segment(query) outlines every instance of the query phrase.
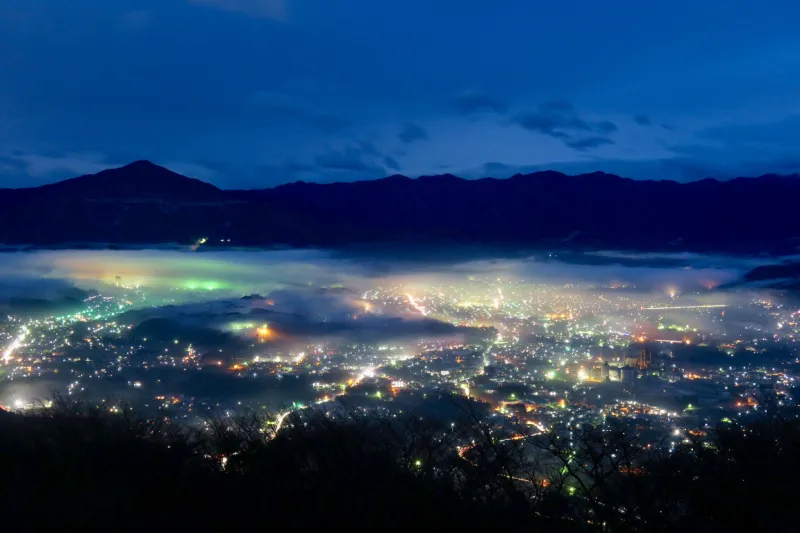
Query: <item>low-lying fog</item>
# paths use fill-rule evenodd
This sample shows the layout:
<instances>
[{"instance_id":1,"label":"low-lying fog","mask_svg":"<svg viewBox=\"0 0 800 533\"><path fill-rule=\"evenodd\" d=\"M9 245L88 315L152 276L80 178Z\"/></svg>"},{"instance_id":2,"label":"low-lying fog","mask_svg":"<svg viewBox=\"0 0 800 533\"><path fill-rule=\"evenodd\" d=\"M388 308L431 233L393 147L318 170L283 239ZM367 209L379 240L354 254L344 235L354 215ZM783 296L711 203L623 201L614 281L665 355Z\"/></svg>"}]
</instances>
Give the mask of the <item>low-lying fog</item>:
<instances>
[{"instance_id":1,"label":"low-lying fog","mask_svg":"<svg viewBox=\"0 0 800 533\"><path fill-rule=\"evenodd\" d=\"M511 331L517 331L524 319L535 329L537 317L561 313L581 313L590 324L594 314L607 322L609 310L630 301L638 308L664 308L658 314L681 324L687 320L680 307L700 305L728 305L737 316L734 328L763 327L764 317L747 312L746 304L754 299L752 291L721 289L764 261L759 259L681 254L565 253L497 254L479 250L351 253L310 250L277 251L83 250L43 250L0 254L0 311L10 317L39 318L80 312L89 296L136 288L136 298L130 297L116 320L128 328L122 335L127 341L189 339L209 358L213 352L225 366L243 354L251 354L259 327L269 325L272 348L287 353L306 346L328 342L362 345L393 344L415 350L425 342L470 342ZM58 389L59 382L43 381L32 383L0 381L0 403L21 395L41 397L44 388ZM245 385L221 377L218 381L186 385L194 395L210 388L221 394L245 393ZM632 331L645 327L634 318L618 316L620 327ZM692 328L715 328L712 317L692 316ZM14 339L14 321L5 324L4 351ZM31 393L19 392L23 386L32 386ZM605 302L613 307L600 310Z\"/></svg>"},{"instance_id":2,"label":"low-lying fog","mask_svg":"<svg viewBox=\"0 0 800 533\"><path fill-rule=\"evenodd\" d=\"M469 276L525 280L532 283L602 285L627 284L641 290L666 291L672 288L684 292L712 288L735 280L743 273L766 262L758 258L739 258L690 254L627 254L610 252L549 254L541 253L525 257L486 257L476 251L351 254L309 250L283 251L220 251L196 252L169 250L108 251L104 250L44 250L32 252L0 254L0 298L21 297L49 299L71 286L86 290L94 289L103 284L114 284L118 276L124 284L143 285L165 297L170 289L209 289L215 295L265 294L272 290L302 286L323 286L342 285L359 293L378 284L397 283L422 284L457 282Z\"/></svg>"}]
</instances>

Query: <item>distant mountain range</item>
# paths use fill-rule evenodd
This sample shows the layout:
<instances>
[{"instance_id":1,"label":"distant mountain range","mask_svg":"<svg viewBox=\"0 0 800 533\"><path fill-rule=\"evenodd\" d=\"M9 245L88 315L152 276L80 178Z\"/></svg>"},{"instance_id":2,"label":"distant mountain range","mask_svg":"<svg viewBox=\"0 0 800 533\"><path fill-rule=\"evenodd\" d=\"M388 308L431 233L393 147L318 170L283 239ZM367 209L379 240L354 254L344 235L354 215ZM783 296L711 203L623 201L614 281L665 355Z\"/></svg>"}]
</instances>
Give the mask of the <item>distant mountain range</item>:
<instances>
[{"instance_id":1,"label":"distant mountain range","mask_svg":"<svg viewBox=\"0 0 800 533\"><path fill-rule=\"evenodd\" d=\"M0 190L0 243L48 246L69 243L107 243L125 245L169 243L189 244L206 237L207 245L333 247L382 244L436 246L454 244L566 249L613 249L777 254L795 252L800 244L800 226L797 215L800 202L800 176L767 176L720 181L709 179L690 183L633 180L599 172L575 176L549 171L497 179L466 180L449 174L412 179L398 175L371 181L325 184L298 182L262 190L225 190L140 160L123 167L35 188Z\"/></svg>"}]
</instances>

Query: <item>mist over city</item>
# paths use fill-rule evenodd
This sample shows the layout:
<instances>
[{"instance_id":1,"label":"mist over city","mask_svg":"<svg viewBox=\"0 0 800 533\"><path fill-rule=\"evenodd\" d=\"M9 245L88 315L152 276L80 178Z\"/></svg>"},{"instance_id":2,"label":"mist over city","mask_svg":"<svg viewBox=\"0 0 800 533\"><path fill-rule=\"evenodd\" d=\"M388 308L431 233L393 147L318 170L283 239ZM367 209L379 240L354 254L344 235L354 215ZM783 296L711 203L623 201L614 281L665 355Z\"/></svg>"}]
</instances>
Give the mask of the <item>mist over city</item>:
<instances>
[{"instance_id":1,"label":"mist over city","mask_svg":"<svg viewBox=\"0 0 800 533\"><path fill-rule=\"evenodd\" d=\"M509 400L496 390L504 386L519 386L534 396L606 388L615 395L611 405L654 394L655 405L679 409L681 398L693 396L683 377L724 367L729 376L720 382L715 400L730 403L729 385L747 377L755 353L771 365L794 365L796 302L779 291L736 284L760 259L689 254L541 253L512 258L468 257L468 250L426 262L424 252L385 251L368 256L318 250L250 251L186 249L127 250L42 250L4 255L0 301L4 309L2 401L8 407L34 406L56 393L104 402L124 399L151 408L155 397L172 397L172 412L195 423L211 409L234 410L242 404L261 409L279 409L351 396L353 382L403 383L393 391L399 396L465 388L500 407ZM635 369L625 361L634 359L647 350L652 367ZM655 381L646 379L650 371L662 376ZM464 355L478 359L464 366ZM622 380L622 370L634 372Z\"/></svg>"}]
</instances>

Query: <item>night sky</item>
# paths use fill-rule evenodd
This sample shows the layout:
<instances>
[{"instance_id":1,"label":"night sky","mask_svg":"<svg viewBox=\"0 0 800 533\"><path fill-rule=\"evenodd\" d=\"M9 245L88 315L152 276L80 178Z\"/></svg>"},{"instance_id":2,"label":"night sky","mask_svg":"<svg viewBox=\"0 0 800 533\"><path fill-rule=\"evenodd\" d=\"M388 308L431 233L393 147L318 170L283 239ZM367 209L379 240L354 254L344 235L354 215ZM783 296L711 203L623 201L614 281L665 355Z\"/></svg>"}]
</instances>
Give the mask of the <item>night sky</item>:
<instances>
[{"instance_id":1,"label":"night sky","mask_svg":"<svg viewBox=\"0 0 800 533\"><path fill-rule=\"evenodd\" d=\"M145 159L224 187L263 187L296 180L337 181L377 178L396 173L410 175L452 173L468 177L506 177L516 172L552 168L572 173L602 170L636 178L685 180L800 171L800 31L800 1L678 0L651 2L628 0L497 1L469 0L1 0L0 5L0 186L31 186Z\"/></svg>"}]
</instances>

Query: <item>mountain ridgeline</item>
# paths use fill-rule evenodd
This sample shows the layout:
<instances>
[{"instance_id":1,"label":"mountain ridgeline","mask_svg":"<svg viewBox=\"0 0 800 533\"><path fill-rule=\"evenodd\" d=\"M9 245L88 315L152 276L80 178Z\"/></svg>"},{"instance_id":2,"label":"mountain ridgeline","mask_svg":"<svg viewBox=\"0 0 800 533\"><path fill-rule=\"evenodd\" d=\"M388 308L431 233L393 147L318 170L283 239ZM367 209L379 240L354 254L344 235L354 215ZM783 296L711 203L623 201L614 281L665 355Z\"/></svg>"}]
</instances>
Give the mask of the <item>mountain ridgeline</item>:
<instances>
[{"instance_id":1,"label":"mountain ridgeline","mask_svg":"<svg viewBox=\"0 0 800 533\"><path fill-rule=\"evenodd\" d=\"M210 244L222 242L234 246L259 246L338 247L382 244L405 245L432 245L461 244L545 248L659 250L773 254L794 252L800 244L800 230L793 215L800 198L800 176L767 176L720 181L710 179L687 183L633 180L599 172L574 176L548 171L497 179L465 180L452 175L426 176L415 179L397 175L372 181L324 184L298 182L262 190L225 190L141 160L126 166L35 188L0 190L0 210L4 214L0 232L0 242L11 245L115 244L130 245L169 243L189 244L205 236Z\"/></svg>"}]
</instances>

